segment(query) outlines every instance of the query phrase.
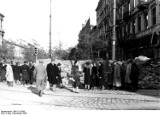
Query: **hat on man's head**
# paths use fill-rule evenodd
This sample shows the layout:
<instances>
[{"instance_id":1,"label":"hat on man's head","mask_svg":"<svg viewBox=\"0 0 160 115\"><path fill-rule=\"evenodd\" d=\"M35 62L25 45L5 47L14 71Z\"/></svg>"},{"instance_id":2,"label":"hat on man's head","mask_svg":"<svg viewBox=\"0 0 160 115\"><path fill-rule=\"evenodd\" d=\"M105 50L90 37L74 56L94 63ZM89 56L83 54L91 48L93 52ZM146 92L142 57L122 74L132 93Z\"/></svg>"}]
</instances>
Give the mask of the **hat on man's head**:
<instances>
[{"instance_id":1,"label":"hat on man's head","mask_svg":"<svg viewBox=\"0 0 160 115\"><path fill-rule=\"evenodd\" d=\"M24 63L27 63L27 61L24 61Z\"/></svg>"},{"instance_id":2,"label":"hat on man's head","mask_svg":"<svg viewBox=\"0 0 160 115\"><path fill-rule=\"evenodd\" d=\"M61 66L61 63L58 63L57 66Z\"/></svg>"}]
</instances>

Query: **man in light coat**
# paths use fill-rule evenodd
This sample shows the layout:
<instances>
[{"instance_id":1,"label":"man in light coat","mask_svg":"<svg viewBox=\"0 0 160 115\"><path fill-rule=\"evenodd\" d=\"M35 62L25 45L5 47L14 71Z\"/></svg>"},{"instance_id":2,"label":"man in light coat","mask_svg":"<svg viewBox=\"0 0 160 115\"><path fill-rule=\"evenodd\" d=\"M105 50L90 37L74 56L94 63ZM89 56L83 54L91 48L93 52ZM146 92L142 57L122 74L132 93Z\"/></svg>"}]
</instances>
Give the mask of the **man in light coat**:
<instances>
[{"instance_id":1,"label":"man in light coat","mask_svg":"<svg viewBox=\"0 0 160 115\"><path fill-rule=\"evenodd\" d=\"M36 81L36 86L38 90L40 98L43 94L43 90L45 89L45 84L47 80L47 74L45 66L44 67L43 62L41 59L39 62L39 65L36 66L34 70L34 74Z\"/></svg>"},{"instance_id":2,"label":"man in light coat","mask_svg":"<svg viewBox=\"0 0 160 115\"><path fill-rule=\"evenodd\" d=\"M11 65L10 66L9 62L7 62L5 63L6 67L6 75L5 75L7 83L10 87L14 87L13 86L14 79L13 72Z\"/></svg>"}]
</instances>

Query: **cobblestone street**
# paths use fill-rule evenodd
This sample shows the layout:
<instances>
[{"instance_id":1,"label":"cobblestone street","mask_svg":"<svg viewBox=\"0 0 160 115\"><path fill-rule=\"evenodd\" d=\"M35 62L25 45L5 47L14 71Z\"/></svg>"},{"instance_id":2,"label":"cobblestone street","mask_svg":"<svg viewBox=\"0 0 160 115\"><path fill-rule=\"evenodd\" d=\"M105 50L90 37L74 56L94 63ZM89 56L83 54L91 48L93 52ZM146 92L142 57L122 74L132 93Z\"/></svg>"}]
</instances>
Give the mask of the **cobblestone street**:
<instances>
[{"instance_id":1,"label":"cobblestone street","mask_svg":"<svg viewBox=\"0 0 160 115\"><path fill-rule=\"evenodd\" d=\"M61 89L57 89L57 91L55 92L48 90L46 90L44 95L42 96L44 97L39 97L36 93L36 91L35 86L31 85L25 86L19 86L17 85L12 88L3 83L3 85L1 82L0 87L0 107L2 110L6 110L7 108L11 108L15 110L26 110L26 109L30 110L34 108L34 109L45 110L57 110L61 109L66 110L76 110L74 109L83 110L81 109L90 110L149 110L155 110L160 109L160 98L159 91L157 90L140 90L136 93L123 91L113 90L92 90L88 91L84 90L80 90L80 93L75 93L71 92L71 87Z\"/></svg>"}]
</instances>

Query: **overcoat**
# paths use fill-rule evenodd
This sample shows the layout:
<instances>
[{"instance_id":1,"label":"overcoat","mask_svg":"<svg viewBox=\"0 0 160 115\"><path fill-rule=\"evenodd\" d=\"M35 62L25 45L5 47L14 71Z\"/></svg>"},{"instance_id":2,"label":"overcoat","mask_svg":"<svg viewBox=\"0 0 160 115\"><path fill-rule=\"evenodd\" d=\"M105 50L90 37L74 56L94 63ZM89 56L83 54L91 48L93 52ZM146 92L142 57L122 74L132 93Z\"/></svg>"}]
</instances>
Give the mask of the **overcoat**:
<instances>
[{"instance_id":1,"label":"overcoat","mask_svg":"<svg viewBox=\"0 0 160 115\"><path fill-rule=\"evenodd\" d=\"M84 67L84 71L83 69L84 75L84 84L89 85L91 84L91 68L87 67Z\"/></svg>"},{"instance_id":2,"label":"overcoat","mask_svg":"<svg viewBox=\"0 0 160 115\"><path fill-rule=\"evenodd\" d=\"M0 74L1 78L1 81L6 80L5 73L6 75L6 64L5 66L1 65L1 70Z\"/></svg>"},{"instance_id":3,"label":"overcoat","mask_svg":"<svg viewBox=\"0 0 160 115\"><path fill-rule=\"evenodd\" d=\"M98 68L95 66L93 66L92 69L92 81L91 85L94 86L98 86L99 85L98 80Z\"/></svg>"},{"instance_id":4,"label":"overcoat","mask_svg":"<svg viewBox=\"0 0 160 115\"><path fill-rule=\"evenodd\" d=\"M36 86L38 90L44 90L45 86L44 83L46 83L47 75L46 69L43 65L39 65L35 67L34 72L36 79Z\"/></svg>"},{"instance_id":5,"label":"overcoat","mask_svg":"<svg viewBox=\"0 0 160 115\"><path fill-rule=\"evenodd\" d=\"M139 71L138 67L134 61L131 66L131 70L130 75L131 80L133 89L136 90L138 89L138 81Z\"/></svg>"},{"instance_id":6,"label":"overcoat","mask_svg":"<svg viewBox=\"0 0 160 115\"><path fill-rule=\"evenodd\" d=\"M121 70L119 69L121 69L119 64L116 64L114 70L113 84L114 86L119 87L121 86Z\"/></svg>"},{"instance_id":7,"label":"overcoat","mask_svg":"<svg viewBox=\"0 0 160 115\"><path fill-rule=\"evenodd\" d=\"M14 79L16 80L20 80L21 79L21 75L19 74L21 74L21 70L20 66L16 65L15 65L13 69L14 75Z\"/></svg>"},{"instance_id":8,"label":"overcoat","mask_svg":"<svg viewBox=\"0 0 160 115\"><path fill-rule=\"evenodd\" d=\"M58 84L57 78L58 76L58 68L55 63L54 65L51 63L47 65L47 74L49 83L53 85L56 84Z\"/></svg>"},{"instance_id":9,"label":"overcoat","mask_svg":"<svg viewBox=\"0 0 160 115\"><path fill-rule=\"evenodd\" d=\"M80 79L79 66L75 65L73 65L72 68L72 72L71 73L73 77L74 81L73 86L75 88L80 86Z\"/></svg>"},{"instance_id":10,"label":"overcoat","mask_svg":"<svg viewBox=\"0 0 160 115\"><path fill-rule=\"evenodd\" d=\"M25 80L29 80L29 74L30 70L28 65L25 64L21 66L22 79Z\"/></svg>"},{"instance_id":11,"label":"overcoat","mask_svg":"<svg viewBox=\"0 0 160 115\"><path fill-rule=\"evenodd\" d=\"M126 83L131 83L130 75L131 69L131 63L129 63L128 65L127 63L126 69L125 82Z\"/></svg>"},{"instance_id":12,"label":"overcoat","mask_svg":"<svg viewBox=\"0 0 160 115\"><path fill-rule=\"evenodd\" d=\"M62 71L61 68L62 67L58 67L57 72L58 72L58 76L57 81L58 79L58 84L61 84L62 83L61 72Z\"/></svg>"},{"instance_id":13,"label":"overcoat","mask_svg":"<svg viewBox=\"0 0 160 115\"><path fill-rule=\"evenodd\" d=\"M35 68L36 67L32 66L28 68L30 68L29 76L31 76L29 78L31 83L35 81L35 79L33 75L33 73L35 69Z\"/></svg>"},{"instance_id":14,"label":"overcoat","mask_svg":"<svg viewBox=\"0 0 160 115\"><path fill-rule=\"evenodd\" d=\"M5 74L6 78L6 81L11 82L15 81L14 80L13 71L11 65L7 64L6 69L6 76Z\"/></svg>"}]
</instances>

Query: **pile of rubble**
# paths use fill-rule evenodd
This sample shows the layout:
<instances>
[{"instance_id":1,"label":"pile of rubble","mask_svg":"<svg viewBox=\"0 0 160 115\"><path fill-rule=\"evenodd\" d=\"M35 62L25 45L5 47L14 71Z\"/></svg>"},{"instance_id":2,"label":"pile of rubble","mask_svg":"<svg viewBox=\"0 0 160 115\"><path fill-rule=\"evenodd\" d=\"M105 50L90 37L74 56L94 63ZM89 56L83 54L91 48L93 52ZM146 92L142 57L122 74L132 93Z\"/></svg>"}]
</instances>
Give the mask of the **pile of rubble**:
<instances>
[{"instance_id":1,"label":"pile of rubble","mask_svg":"<svg viewBox=\"0 0 160 115\"><path fill-rule=\"evenodd\" d=\"M145 60L137 59L137 64L139 68L140 75L139 76L139 84L138 82L139 88L146 89L160 89L160 58L156 58L158 59L154 59L150 60L150 59Z\"/></svg>"}]
</instances>

